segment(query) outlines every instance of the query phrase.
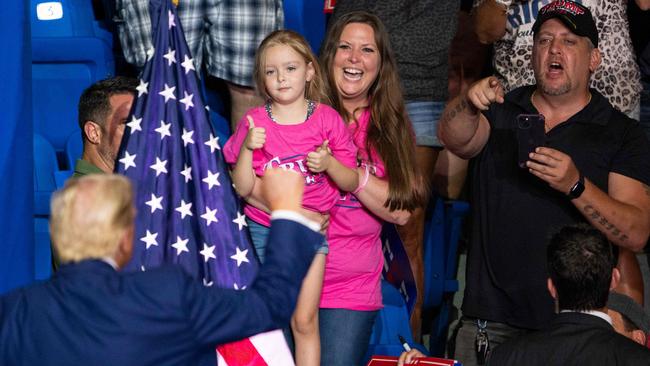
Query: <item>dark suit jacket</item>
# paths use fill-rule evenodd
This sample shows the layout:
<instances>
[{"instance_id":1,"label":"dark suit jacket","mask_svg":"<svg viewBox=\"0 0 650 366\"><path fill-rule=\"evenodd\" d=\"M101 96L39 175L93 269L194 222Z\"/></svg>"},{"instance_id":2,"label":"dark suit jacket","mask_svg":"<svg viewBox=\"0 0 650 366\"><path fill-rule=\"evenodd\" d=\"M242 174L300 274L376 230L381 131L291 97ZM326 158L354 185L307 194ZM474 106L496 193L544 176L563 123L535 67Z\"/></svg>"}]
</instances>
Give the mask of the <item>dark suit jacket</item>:
<instances>
[{"instance_id":1,"label":"dark suit jacket","mask_svg":"<svg viewBox=\"0 0 650 366\"><path fill-rule=\"evenodd\" d=\"M571 312L558 314L547 328L507 342L495 348L490 357L488 365L497 366L507 365L546 366L560 366L583 365L587 366L602 365L633 365L637 366L650 365L650 350L619 334L603 319L588 314Z\"/></svg>"},{"instance_id":2,"label":"dark suit jacket","mask_svg":"<svg viewBox=\"0 0 650 366\"><path fill-rule=\"evenodd\" d=\"M91 260L64 266L49 280L13 292L0 298L0 365L121 365L216 365L215 346L268 330L285 327L291 317L302 281L312 261L316 246L322 242L322 236L302 225L289 220L273 220L267 250L267 260L250 289L242 291L205 287L178 268L172 266L138 273L120 273L103 261Z\"/></svg>"}]
</instances>

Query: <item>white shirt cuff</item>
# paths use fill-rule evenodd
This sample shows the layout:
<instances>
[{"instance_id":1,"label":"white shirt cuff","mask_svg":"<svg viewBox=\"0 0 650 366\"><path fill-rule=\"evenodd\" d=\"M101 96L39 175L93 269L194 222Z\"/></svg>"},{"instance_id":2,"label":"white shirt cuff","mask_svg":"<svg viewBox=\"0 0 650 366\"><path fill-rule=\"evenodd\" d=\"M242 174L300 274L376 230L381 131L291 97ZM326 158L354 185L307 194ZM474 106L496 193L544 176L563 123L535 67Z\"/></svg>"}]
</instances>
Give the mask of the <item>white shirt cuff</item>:
<instances>
[{"instance_id":1,"label":"white shirt cuff","mask_svg":"<svg viewBox=\"0 0 650 366\"><path fill-rule=\"evenodd\" d=\"M307 218L301 214L295 211L287 210L276 210L271 213L271 220L278 219L284 219L293 221L301 224L309 228L314 231L319 232L321 228L321 225Z\"/></svg>"}]
</instances>

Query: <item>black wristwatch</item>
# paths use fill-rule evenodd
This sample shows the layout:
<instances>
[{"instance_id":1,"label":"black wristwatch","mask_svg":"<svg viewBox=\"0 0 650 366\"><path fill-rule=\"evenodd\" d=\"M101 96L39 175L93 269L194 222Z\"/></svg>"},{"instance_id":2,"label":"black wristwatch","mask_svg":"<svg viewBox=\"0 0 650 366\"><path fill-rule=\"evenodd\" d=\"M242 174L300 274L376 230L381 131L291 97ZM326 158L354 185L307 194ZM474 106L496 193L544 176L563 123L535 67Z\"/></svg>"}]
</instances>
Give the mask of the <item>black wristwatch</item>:
<instances>
[{"instance_id":1,"label":"black wristwatch","mask_svg":"<svg viewBox=\"0 0 650 366\"><path fill-rule=\"evenodd\" d=\"M581 173L578 180L575 184L574 184L570 190L567 195L571 200L575 199L581 196L585 189L584 181L584 177Z\"/></svg>"}]
</instances>

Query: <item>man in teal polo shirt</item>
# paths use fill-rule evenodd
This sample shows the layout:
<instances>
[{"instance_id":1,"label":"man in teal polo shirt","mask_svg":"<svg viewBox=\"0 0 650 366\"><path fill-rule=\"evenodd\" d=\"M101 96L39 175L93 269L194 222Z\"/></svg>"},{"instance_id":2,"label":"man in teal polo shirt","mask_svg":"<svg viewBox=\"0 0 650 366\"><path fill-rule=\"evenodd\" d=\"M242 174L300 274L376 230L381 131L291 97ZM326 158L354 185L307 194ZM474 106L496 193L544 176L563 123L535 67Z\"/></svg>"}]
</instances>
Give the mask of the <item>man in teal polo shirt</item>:
<instances>
[{"instance_id":1,"label":"man in teal polo shirt","mask_svg":"<svg viewBox=\"0 0 650 366\"><path fill-rule=\"evenodd\" d=\"M83 148L82 158L76 161L73 177L77 177L89 174L106 173L112 173L114 169L116 158L133 101L138 83L136 79L119 76L100 81L87 88L81 95L78 108L79 125L82 132Z\"/></svg>"}]
</instances>

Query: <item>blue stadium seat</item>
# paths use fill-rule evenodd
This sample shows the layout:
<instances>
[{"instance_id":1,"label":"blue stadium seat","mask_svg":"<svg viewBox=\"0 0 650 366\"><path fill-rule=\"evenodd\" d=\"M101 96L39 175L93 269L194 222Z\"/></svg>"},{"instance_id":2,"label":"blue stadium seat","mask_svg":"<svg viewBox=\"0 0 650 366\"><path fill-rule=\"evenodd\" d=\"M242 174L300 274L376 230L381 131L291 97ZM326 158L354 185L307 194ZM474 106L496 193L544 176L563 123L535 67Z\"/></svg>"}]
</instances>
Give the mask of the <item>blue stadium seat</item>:
<instances>
[{"instance_id":1,"label":"blue stadium seat","mask_svg":"<svg viewBox=\"0 0 650 366\"><path fill-rule=\"evenodd\" d=\"M93 82L113 75L115 67L112 51L112 35L95 20L92 9L92 2L87 0L31 0L32 60L32 90L34 131L43 135L51 142L57 152L62 153L68 136L77 128L77 104L81 92Z\"/></svg>"},{"instance_id":2,"label":"blue stadium seat","mask_svg":"<svg viewBox=\"0 0 650 366\"><path fill-rule=\"evenodd\" d=\"M56 188L56 184L54 174L58 169L56 154L51 144L40 134L33 134L33 141L34 167L34 215L49 216L49 202L51 194Z\"/></svg>"},{"instance_id":3,"label":"blue stadium seat","mask_svg":"<svg viewBox=\"0 0 650 366\"><path fill-rule=\"evenodd\" d=\"M55 174L58 170L56 155L54 150L50 143L42 136L38 134L33 134L34 183L34 243L35 247L34 254L34 265L35 279L40 279L49 278L51 271L51 250L49 234L48 220L50 209L49 205L52 192L56 189Z\"/></svg>"},{"instance_id":4,"label":"blue stadium seat","mask_svg":"<svg viewBox=\"0 0 650 366\"><path fill-rule=\"evenodd\" d=\"M83 151L83 144L81 136L81 131L77 129L67 139L65 147L65 154L67 165L69 170L73 170L77 159L81 158Z\"/></svg>"},{"instance_id":5,"label":"blue stadium seat","mask_svg":"<svg viewBox=\"0 0 650 366\"><path fill-rule=\"evenodd\" d=\"M409 321L409 316L406 304L402 295L395 287L386 281L382 279L382 294L384 307L379 312L374 324L365 360L368 361L372 355L399 356L404 350L402 345L399 341L399 336L402 336L411 346L420 350L425 354L429 353L422 345L414 343Z\"/></svg>"},{"instance_id":6,"label":"blue stadium seat","mask_svg":"<svg viewBox=\"0 0 650 366\"><path fill-rule=\"evenodd\" d=\"M285 16L285 28L293 30L301 34L306 38L314 52L318 53L320 46L325 34L326 24L326 18L323 9L324 5L322 1L306 0L284 0L283 5Z\"/></svg>"},{"instance_id":7,"label":"blue stadium seat","mask_svg":"<svg viewBox=\"0 0 650 366\"><path fill-rule=\"evenodd\" d=\"M449 319L449 314L454 293L458 290L458 282L456 278L457 248L463 219L469 210L468 202L458 201L446 201L438 196L429 209L424 238L424 264L425 292L423 308L433 309L435 315L432 322L430 332L430 349L432 354L436 356L444 356Z\"/></svg>"},{"instance_id":8,"label":"blue stadium seat","mask_svg":"<svg viewBox=\"0 0 650 366\"><path fill-rule=\"evenodd\" d=\"M44 217L34 217L34 243L35 247L34 254L34 279L39 280L46 279L50 277L52 270L52 262L51 243L50 239L48 218Z\"/></svg>"},{"instance_id":9,"label":"blue stadium seat","mask_svg":"<svg viewBox=\"0 0 650 366\"><path fill-rule=\"evenodd\" d=\"M70 178L71 178L74 172L73 170L61 170L63 171L59 171L55 172L55 176L56 188L59 189L64 187L65 186L65 182Z\"/></svg>"}]
</instances>

